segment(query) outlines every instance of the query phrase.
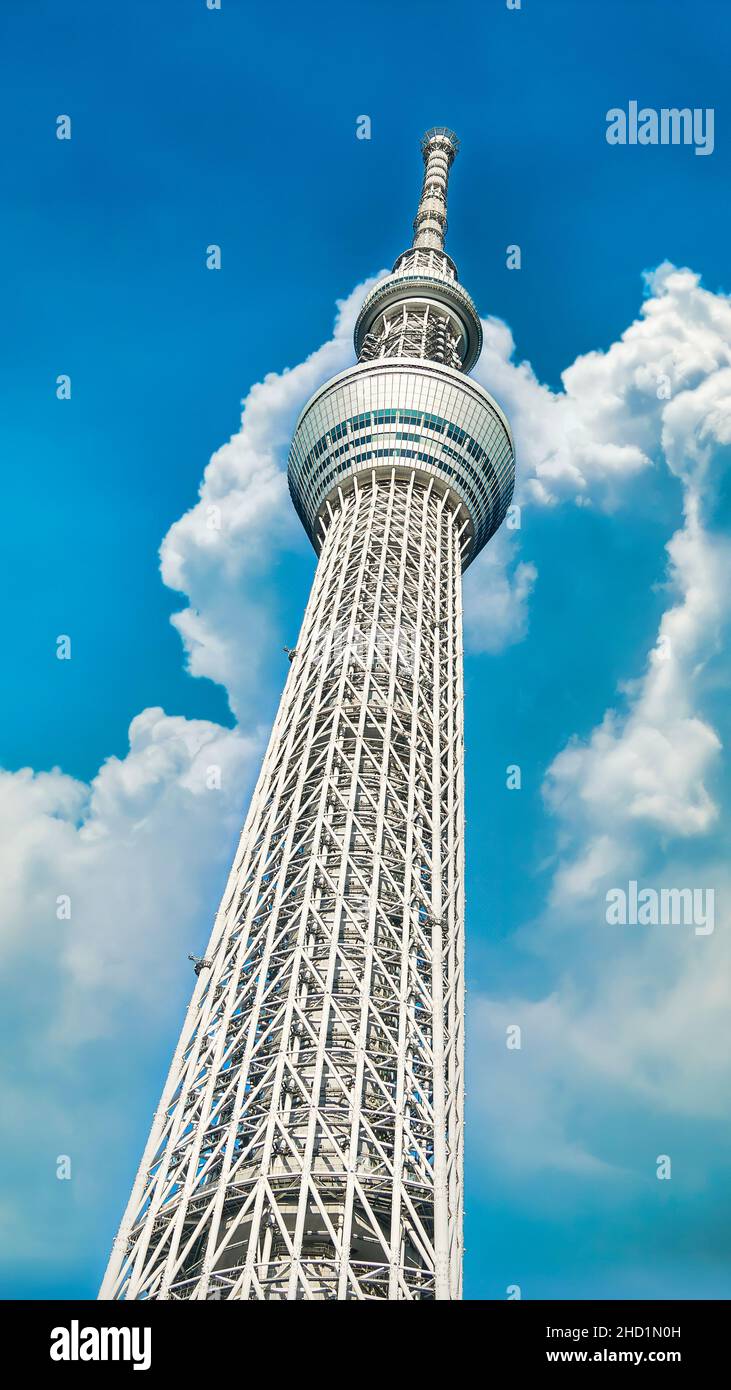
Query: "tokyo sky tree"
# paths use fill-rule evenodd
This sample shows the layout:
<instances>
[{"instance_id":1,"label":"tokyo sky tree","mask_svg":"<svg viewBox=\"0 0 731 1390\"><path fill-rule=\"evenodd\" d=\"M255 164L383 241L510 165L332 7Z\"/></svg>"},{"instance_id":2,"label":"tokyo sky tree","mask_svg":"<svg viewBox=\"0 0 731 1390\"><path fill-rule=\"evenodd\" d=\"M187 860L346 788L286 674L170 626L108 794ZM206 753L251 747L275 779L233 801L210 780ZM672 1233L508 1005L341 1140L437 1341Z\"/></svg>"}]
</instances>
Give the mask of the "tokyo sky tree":
<instances>
[{"instance_id":1,"label":"tokyo sky tree","mask_svg":"<svg viewBox=\"0 0 731 1390\"><path fill-rule=\"evenodd\" d=\"M107 1299L346 1300L452 1300L461 1298L462 1233L464 938L463 708L461 574L501 524L513 494L514 460L509 424L488 393L467 376L482 349L479 317L445 250L447 176L459 144L451 130L435 128L422 141L425 170L412 245L367 295L355 327L356 364L319 388L299 417L289 458L291 498L320 558L288 677L234 863L170 1070L100 1294Z\"/></svg>"}]
</instances>

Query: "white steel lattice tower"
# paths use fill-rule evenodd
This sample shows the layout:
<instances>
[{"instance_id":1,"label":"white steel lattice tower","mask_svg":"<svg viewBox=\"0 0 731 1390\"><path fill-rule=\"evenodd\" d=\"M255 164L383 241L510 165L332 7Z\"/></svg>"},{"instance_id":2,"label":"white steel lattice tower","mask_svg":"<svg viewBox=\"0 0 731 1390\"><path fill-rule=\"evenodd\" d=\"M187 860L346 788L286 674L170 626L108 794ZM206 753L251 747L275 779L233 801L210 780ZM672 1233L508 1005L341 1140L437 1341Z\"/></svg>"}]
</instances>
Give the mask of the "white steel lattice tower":
<instances>
[{"instance_id":1,"label":"white steel lattice tower","mask_svg":"<svg viewBox=\"0 0 731 1390\"><path fill-rule=\"evenodd\" d=\"M514 458L508 423L491 397L466 375L482 348L480 320L443 248L448 174L458 140L440 127L423 137L425 173L412 246L367 296L354 331L358 363L320 388L301 413L291 449L288 473L293 501L319 556L311 596L243 834L160 1103L100 1294L114 1299L460 1299L462 1230L464 912L461 573L500 525L513 494Z\"/></svg>"}]
</instances>

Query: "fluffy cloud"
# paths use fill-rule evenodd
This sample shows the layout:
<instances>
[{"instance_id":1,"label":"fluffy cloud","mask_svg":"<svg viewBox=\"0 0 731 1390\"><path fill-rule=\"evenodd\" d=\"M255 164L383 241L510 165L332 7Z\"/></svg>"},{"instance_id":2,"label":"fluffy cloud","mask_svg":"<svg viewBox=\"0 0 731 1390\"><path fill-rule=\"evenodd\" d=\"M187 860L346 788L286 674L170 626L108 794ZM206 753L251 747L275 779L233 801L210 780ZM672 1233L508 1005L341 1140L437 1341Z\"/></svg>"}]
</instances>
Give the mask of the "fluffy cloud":
<instances>
[{"instance_id":1,"label":"fluffy cloud","mask_svg":"<svg viewBox=\"0 0 731 1390\"><path fill-rule=\"evenodd\" d=\"M483 321L484 348L474 376L498 399L511 421L518 462L516 499L524 509L550 507L564 500L609 511L630 504L636 479L654 465L666 464L682 480L692 472L700 486L719 445L728 446L731 351L731 307L727 299L701 288L697 274L665 264L645 277L647 294L640 316L606 352L591 352L578 358L562 375L563 391L555 393L538 381L529 363L514 361L515 345L508 326L495 318ZM526 606L537 573L531 560L527 569L503 547L496 552L493 545L476 561L466 593L467 635L477 650L499 650L501 641L485 641L487 632L505 632L505 645L526 633L528 622Z\"/></svg>"},{"instance_id":2,"label":"fluffy cloud","mask_svg":"<svg viewBox=\"0 0 731 1390\"><path fill-rule=\"evenodd\" d=\"M716 731L695 709L701 697L705 661L717 650L728 611L731 553L728 544L710 535L700 524L697 501L689 499L685 526L668 542L669 584L679 598L663 615L644 677L626 686L627 708L622 712L611 708L587 740L574 738L549 767L545 789L547 805L562 820L566 838L577 845L572 862L561 864L554 883L554 897L591 891L601 876L627 857L627 839L636 843L641 828L681 837L704 834L715 822L719 809L706 784L718 762L722 744Z\"/></svg>"},{"instance_id":3,"label":"fluffy cloud","mask_svg":"<svg viewBox=\"0 0 731 1390\"><path fill-rule=\"evenodd\" d=\"M525 638L528 626L528 601L537 578L537 567L531 562L516 560L512 534L503 527L496 535L466 573L464 591L465 640L470 651L496 653Z\"/></svg>"},{"instance_id":4,"label":"fluffy cloud","mask_svg":"<svg viewBox=\"0 0 731 1390\"><path fill-rule=\"evenodd\" d=\"M682 523L667 543L666 606L643 672L616 672L621 696L587 737L573 736L545 774L544 798L556 828L556 846L544 910L519 936L521 947L550 957L553 985L544 997L480 998L475 1003L476 1029L495 1067L495 1082L480 1089L475 1106L486 1150L504 1162L505 1131L510 1133L513 1166L587 1173L595 1163L623 1178L623 1158L606 1158L634 1107L637 1126L654 1112L667 1129L672 1117L721 1121L731 1078L731 937L728 929L729 877L714 834L725 795L721 775L722 735L706 712L719 679L728 684L727 662L719 677L718 664L731 612L731 547L716 515L731 442L731 304L701 288L696 275L664 266L649 278L643 315L606 354L589 354L564 373L565 398L556 403L562 422L557 451L533 457L533 475L523 486L536 503L554 503L564 490L613 507L617 500L612 471L594 472L611 435L635 453L624 460L627 485L640 460L664 464L682 484ZM701 940L688 928L609 928L605 921L606 890L632 878L650 886L698 886L715 890L716 931ZM550 412L541 389L525 370L514 378L517 432L530 403ZM525 1045L516 1062L504 1048L507 1023L524 1025ZM623 1108L612 1146L605 1120L617 1103ZM626 1133L623 1157L637 1152L630 1133Z\"/></svg>"},{"instance_id":5,"label":"fluffy cloud","mask_svg":"<svg viewBox=\"0 0 731 1390\"><path fill-rule=\"evenodd\" d=\"M682 472L683 441L699 421L684 416L695 394L695 408L706 406L711 397L717 398L719 430L727 429L725 405L729 390L728 368L731 364L731 305L728 299L703 289L695 273L666 263L645 277L647 294L640 315L606 352L595 351L581 356L562 373L563 391L555 394L539 382L528 363L514 364L514 343L508 326L494 318L484 321L485 346L475 376L499 399L511 421L519 462L519 498L549 506L566 497L613 509L625 499L625 485L664 454L670 466ZM719 439L712 418L706 427Z\"/></svg>"},{"instance_id":6,"label":"fluffy cloud","mask_svg":"<svg viewBox=\"0 0 731 1390\"><path fill-rule=\"evenodd\" d=\"M674 599L661 618L655 646L648 654L647 668L642 677L624 686L628 704L623 714L611 708L587 742L574 739L549 768L546 787L547 804L558 814L578 826L585 853L592 853L598 836L607 846L636 834L641 825L676 836L702 835L713 825L719 810L706 784L719 760L722 741L700 712L707 662L719 652L730 611L731 545L712 528L714 498L728 461L727 448L731 434L731 374L717 342L713 354L705 341L706 356L697 355L692 372L686 352L684 384L665 404L658 427L664 458L682 484L684 523L667 544L668 570L666 586ZM717 298L698 288L695 276L668 273L662 283L675 287L692 323L723 325L731 343L731 313L724 299L712 313ZM662 317L651 302L648 320L654 327ZM559 888L567 873L564 867L557 876ZM700 375L701 365L713 371L707 378Z\"/></svg>"},{"instance_id":7,"label":"fluffy cloud","mask_svg":"<svg viewBox=\"0 0 731 1390\"><path fill-rule=\"evenodd\" d=\"M123 759L109 758L88 786L58 771L36 774L28 769L0 773L0 868L3 880L3 953L6 970L22 971L29 952L34 962L34 986L47 1004L33 1044L41 1050L68 1047L113 1034L134 1009L139 1022L180 973L178 956L187 942L203 949L209 928L200 915L208 905L212 884L231 855L247 789L261 753L259 741L207 722L172 718L159 709L148 709L131 722L129 752Z\"/></svg>"},{"instance_id":8,"label":"fluffy cloud","mask_svg":"<svg viewBox=\"0 0 731 1390\"><path fill-rule=\"evenodd\" d=\"M170 527L161 547L161 573L166 586L186 594L190 603L172 619L184 643L188 668L194 675L208 676L225 687L234 715L244 721L256 710L267 654L273 647L270 628L277 601L274 571L283 551L305 545L302 529L289 499L286 474L287 455L297 415L311 394L325 381L348 366L353 358L352 335L357 314L373 279L358 285L346 299L339 302L333 337L292 370L270 375L253 387L243 402L241 430L211 458L203 476L198 503Z\"/></svg>"},{"instance_id":9,"label":"fluffy cloud","mask_svg":"<svg viewBox=\"0 0 731 1390\"><path fill-rule=\"evenodd\" d=\"M96 1205L108 1200L105 1175L118 1172L117 1183L129 1181L117 1166L129 1137L124 1098L132 1096L149 1068L150 1051L162 1036L168 1045L182 1019L183 997L193 980L186 952L203 952L241 823L245 797L261 754L259 741L207 722L168 717L159 709L148 709L131 722L127 756L108 759L89 785L56 771L34 774L30 769L0 773L0 858L5 1030L14 1047L2 1049L2 1079L5 1183L16 1192L32 1190L32 1203L0 1209L3 1257L16 1267L35 1253L44 1265L70 1266L86 1240ZM65 1201L54 1171L58 1154L68 1154L81 1183ZM64 1230L63 1241L47 1240L53 1229Z\"/></svg>"},{"instance_id":10,"label":"fluffy cloud","mask_svg":"<svg viewBox=\"0 0 731 1390\"><path fill-rule=\"evenodd\" d=\"M731 1015L728 983L731 970L731 933L719 922L713 936L701 939L679 927L611 929L585 912L564 937L565 916L546 912L536 926L555 981L550 991L537 997L477 994L470 1002L468 1036L471 1084L468 1097L471 1141L482 1148L483 1168L503 1187L515 1187L530 1201L537 1174L554 1174L600 1182L639 1197L653 1176L657 1152L684 1154L683 1191L705 1185L727 1133ZM716 883L717 898L728 903L731 880L722 865L706 863L705 879ZM689 1123L706 1126L713 1139L699 1153ZM682 860L673 861L668 882L688 882ZM521 1049L506 1047L507 1030L521 1027Z\"/></svg>"}]
</instances>

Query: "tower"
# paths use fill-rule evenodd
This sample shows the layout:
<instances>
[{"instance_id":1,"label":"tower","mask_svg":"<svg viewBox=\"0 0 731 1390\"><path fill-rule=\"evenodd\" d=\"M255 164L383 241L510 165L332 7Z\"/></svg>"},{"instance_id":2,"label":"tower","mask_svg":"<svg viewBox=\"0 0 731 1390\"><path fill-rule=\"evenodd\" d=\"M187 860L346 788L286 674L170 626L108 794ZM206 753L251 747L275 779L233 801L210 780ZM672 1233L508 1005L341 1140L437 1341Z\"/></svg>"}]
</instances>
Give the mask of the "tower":
<instances>
[{"instance_id":1,"label":"tower","mask_svg":"<svg viewBox=\"0 0 731 1390\"><path fill-rule=\"evenodd\" d=\"M447 182L458 143L452 131L436 127L422 139L425 173L411 246L366 297L355 328L356 364L318 389L299 417L288 462L291 497L319 558L299 639L237 852L160 1103L99 1297L115 1299L457 1299L461 1296L464 965L462 572L501 524L512 495L515 462L508 423L489 394L466 375L481 352L481 322L445 248Z\"/></svg>"}]
</instances>

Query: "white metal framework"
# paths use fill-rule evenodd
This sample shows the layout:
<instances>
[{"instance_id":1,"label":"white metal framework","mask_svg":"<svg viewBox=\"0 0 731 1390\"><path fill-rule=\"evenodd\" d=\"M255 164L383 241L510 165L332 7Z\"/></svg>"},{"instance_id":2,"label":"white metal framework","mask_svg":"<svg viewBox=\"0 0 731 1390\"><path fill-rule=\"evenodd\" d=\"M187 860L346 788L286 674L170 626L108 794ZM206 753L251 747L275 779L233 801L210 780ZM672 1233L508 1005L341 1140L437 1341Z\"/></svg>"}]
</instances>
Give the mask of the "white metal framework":
<instances>
[{"instance_id":1,"label":"white metal framework","mask_svg":"<svg viewBox=\"0 0 731 1390\"><path fill-rule=\"evenodd\" d=\"M461 1297L462 1215L464 922L461 577L463 567L502 519L512 488L512 449L506 424L493 402L440 355L435 369L427 332L380 372L367 357L349 380L317 395L301 415L289 465L293 495L320 555L304 621L243 834L166 1084L99 1297L124 1299L457 1299ZM419 253L430 257L447 221L439 219L455 138L440 129L425 139L427 173L416 228ZM439 415L421 389L445 392ZM484 498L473 475L476 460L489 485Z\"/></svg>"}]
</instances>

